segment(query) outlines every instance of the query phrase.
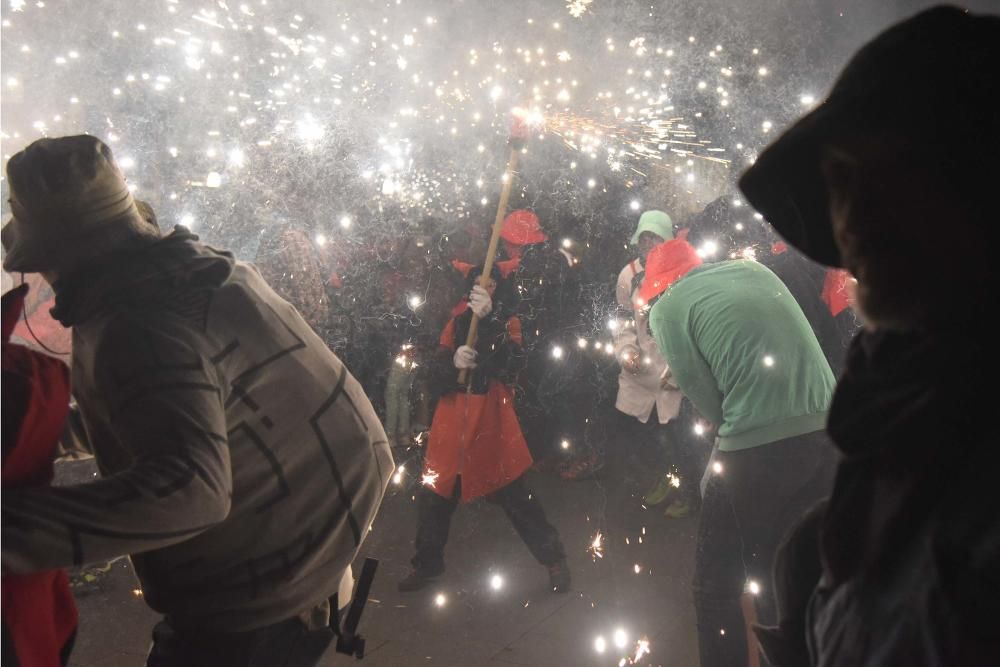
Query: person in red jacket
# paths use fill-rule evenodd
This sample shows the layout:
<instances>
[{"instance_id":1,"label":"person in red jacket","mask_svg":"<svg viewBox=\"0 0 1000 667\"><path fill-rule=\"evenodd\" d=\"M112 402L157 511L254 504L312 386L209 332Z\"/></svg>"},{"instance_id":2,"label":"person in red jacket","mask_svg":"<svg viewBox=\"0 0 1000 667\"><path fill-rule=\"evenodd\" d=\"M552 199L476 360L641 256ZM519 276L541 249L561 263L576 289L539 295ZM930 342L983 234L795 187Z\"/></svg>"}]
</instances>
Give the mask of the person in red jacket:
<instances>
[{"instance_id":1,"label":"person in red jacket","mask_svg":"<svg viewBox=\"0 0 1000 667\"><path fill-rule=\"evenodd\" d=\"M444 553L452 515L458 503L485 497L501 506L537 561L548 568L550 588L556 593L569 591L570 576L562 543L557 531L548 521L537 496L527 487L523 476L533 463L514 408L514 394L504 380L511 358L517 355L522 344L521 323L514 313L515 295L507 282L499 292L496 284L502 281L500 267L494 267L489 290L471 282L482 273L478 268L468 272L471 294L467 302L461 303L441 335L437 371L443 391L434 414L423 469L423 482L418 505L418 526L412 572L398 583L400 592L421 590L444 572ZM476 348L465 344L473 314L480 318ZM469 388L456 383L458 372L464 369L470 374Z\"/></svg>"},{"instance_id":2,"label":"person in red jacket","mask_svg":"<svg viewBox=\"0 0 1000 667\"><path fill-rule=\"evenodd\" d=\"M48 485L52 481L55 450L68 414L70 398L69 372L65 364L54 358L10 342L11 335L20 318L29 287L24 284L4 294L2 300L2 486L4 491L19 487ZM77 625L77 613L65 570L51 570L19 575L3 574L2 582L3 663L29 667L51 667L67 663Z\"/></svg>"}]
</instances>

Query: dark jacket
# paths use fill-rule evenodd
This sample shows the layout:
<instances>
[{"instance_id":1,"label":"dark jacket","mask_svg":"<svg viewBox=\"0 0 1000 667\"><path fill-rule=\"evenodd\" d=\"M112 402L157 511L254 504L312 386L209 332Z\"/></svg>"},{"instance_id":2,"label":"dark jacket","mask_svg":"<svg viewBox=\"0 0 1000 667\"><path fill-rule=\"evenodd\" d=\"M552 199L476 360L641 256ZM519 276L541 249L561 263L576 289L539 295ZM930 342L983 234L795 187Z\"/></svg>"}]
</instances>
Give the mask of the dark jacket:
<instances>
[{"instance_id":1,"label":"dark jacket","mask_svg":"<svg viewBox=\"0 0 1000 667\"><path fill-rule=\"evenodd\" d=\"M997 482L1000 452L989 414L995 407L994 375L987 370L993 351L964 330L946 336L864 332L855 339L830 411L828 432L844 455L822 531L823 577L810 609L812 663L825 667L1000 665L1000 486Z\"/></svg>"},{"instance_id":2,"label":"dark jacket","mask_svg":"<svg viewBox=\"0 0 1000 667\"><path fill-rule=\"evenodd\" d=\"M840 330L828 306L822 298L826 269L809 260L794 249L789 249L767 256L760 261L775 273L788 288L791 294L803 311L835 375L839 375L842 370L852 332L847 336Z\"/></svg>"}]
</instances>

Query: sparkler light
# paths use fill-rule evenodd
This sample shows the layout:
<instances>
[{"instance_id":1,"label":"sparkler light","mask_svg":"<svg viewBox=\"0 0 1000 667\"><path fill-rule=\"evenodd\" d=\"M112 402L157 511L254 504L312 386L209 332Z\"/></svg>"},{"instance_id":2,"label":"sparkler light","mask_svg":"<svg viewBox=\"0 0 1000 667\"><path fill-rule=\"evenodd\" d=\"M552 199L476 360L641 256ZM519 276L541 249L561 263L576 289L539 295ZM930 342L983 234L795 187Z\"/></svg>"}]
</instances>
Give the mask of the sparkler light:
<instances>
[{"instance_id":1,"label":"sparkler light","mask_svg":"<svg viewBox=\"0 0 1000 667\"><path fill-rule=\"evenodd\" d=\"M601 532L599 530L592 540L587 550L590 553L593 560L604 557L604 538Z\"/></svg>"},{"instance_id":2,"label":"sparkler light","mask_svg":"<svg viewBox=\"0 0 1000 667\"><path fill-rule=\"evenodd\" d=\"M436 484L436 482L439 477L439 473L429 468L426 469L422 475L421 483L425 486L433 489Z\"/></svg>"}]
</instances>

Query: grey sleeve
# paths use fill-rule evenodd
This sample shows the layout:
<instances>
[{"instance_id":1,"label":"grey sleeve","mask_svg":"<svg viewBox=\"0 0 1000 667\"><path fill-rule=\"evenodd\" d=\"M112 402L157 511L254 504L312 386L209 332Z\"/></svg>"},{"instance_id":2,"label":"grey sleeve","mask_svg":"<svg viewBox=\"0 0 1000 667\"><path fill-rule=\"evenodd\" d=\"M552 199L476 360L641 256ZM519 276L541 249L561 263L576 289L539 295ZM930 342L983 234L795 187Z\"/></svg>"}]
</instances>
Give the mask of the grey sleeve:
<instances>
[{"instance_id":1,"label":"grey sleeve","mask_svg":"<svg viewBox=\"0 0 1000 667\"><path fill-rule=\"evenodd\" d=\"M197 337L178 329L169 334L157 328L127 323L106 336L95 360L97 389L111 407L110 428L113 438L133 456L132 466L118 473L86 484L5 491L2 512L2 563L4 573L21 573L71 566L160 548L189 539L226 518L230 507L232 483L222 390L213 365L198 352ZM99 451L101 442L91 444Z\"/></svg>"}]
</instances>

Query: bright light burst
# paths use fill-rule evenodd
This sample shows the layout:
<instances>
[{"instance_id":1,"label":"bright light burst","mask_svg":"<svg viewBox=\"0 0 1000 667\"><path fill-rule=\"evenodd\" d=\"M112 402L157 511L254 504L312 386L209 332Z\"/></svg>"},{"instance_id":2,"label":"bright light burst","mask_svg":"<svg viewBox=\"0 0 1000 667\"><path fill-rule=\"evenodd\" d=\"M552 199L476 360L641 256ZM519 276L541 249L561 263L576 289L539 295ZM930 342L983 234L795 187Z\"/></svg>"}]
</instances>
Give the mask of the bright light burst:
<instances>
[{"instance_id":1,"label":"bright light burst","mask_svg":"<svg viewBox=\"0 0 1000 667\"><path fill-rule=\"evenodd\" d=\"M590 554L593 560L604 557L604 538L601 532L599 530L593 538L587 550Z\"/></svg>"},{"instance_id":2,"label":"bright light burst","mask_svg":"<svg viewBox=\"0 0 1000 667\"><path fill-rule=\"evenodd\" d=\"M430 488L434 488L439 477L439 473L427 467L422 474L421 483L425 486Z\"/></svg>"}]
</instances>

